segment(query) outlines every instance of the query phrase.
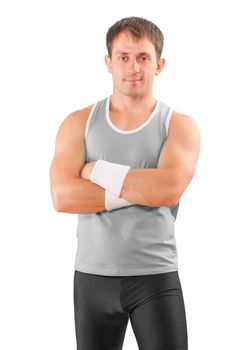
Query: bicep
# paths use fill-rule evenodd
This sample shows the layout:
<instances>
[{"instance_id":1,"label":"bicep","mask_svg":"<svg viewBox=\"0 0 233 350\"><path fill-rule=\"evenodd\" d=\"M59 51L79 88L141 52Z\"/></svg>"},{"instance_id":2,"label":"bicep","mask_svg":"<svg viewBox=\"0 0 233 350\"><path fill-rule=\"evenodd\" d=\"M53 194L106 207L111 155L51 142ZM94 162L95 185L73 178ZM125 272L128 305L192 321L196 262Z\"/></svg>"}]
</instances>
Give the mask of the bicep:
<instances>
[{"instance_id":1,"label":"bicep","mask_svg":"<svg viewBox=\"0 0 233 350\"><path fill-rule=\"evenodd\" d=\"M158 164L158 168L168 169L172 169L177 173L178 179L182 178L186 180L186 185L193 177L200 150L200 135L199 130L195 121L190 117L182 115L175 113L171 120L169 130L168 137L163 146L160 156Z\"/></svg>"},{"instance_id":2,"label":"bicep","mask_svg":"<svg viewBox=\"0 0 233 350\"><path fill-rule=\"evenodd\" d=\"M55 150L54 156L50 168L50 174L51 188L52 192L55 187L60 186L71 179L78 178L80 171L83 166L85 162L85 151L84 146L83 127L82 123L77 120L77 116L70 115L64 120L59 129L56 137Z\"/></svg>"}]
</instances>

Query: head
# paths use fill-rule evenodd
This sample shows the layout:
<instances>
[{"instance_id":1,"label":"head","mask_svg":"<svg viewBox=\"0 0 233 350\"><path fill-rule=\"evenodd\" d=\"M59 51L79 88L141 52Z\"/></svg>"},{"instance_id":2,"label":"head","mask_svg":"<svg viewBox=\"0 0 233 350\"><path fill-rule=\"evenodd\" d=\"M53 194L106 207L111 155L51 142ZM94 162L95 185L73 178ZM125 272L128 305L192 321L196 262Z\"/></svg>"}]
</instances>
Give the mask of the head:
<instances>
[{"instance_id":1,"label":"head","mask_svg":"<svg viewBox=\"0 0 233 350\"><path fill-rule=\"evenodd\" d=\"M151 93L153 89L153 82L155 75L159 75L166 61L161 56L164 42L163 35L159 28L153 23L145 19L138 17L127 17L117 22L112 26L109 29L106 36L106 42L108 54L105 57L105 61L109 71L112 75L114 86L114 88L124 94L131 95L139 95Z\"/></svg>"}]
</instances>

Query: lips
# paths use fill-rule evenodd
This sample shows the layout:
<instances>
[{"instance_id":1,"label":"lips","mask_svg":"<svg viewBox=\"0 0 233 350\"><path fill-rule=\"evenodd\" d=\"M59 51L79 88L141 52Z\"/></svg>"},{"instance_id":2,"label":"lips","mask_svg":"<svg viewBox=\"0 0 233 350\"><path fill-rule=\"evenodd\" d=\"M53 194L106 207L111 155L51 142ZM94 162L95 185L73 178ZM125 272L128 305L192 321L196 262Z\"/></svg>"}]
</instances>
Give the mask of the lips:
<instances>
[{"instance_id":1,"label":"lips","mask_svg":"<svg viewBox=\"0 0 233 350\"><path fill-rule=\"evenodd\" d=\"M125 79L126 82L135 82L140 81L143 79Z\"/></svg>"}]
</instances>

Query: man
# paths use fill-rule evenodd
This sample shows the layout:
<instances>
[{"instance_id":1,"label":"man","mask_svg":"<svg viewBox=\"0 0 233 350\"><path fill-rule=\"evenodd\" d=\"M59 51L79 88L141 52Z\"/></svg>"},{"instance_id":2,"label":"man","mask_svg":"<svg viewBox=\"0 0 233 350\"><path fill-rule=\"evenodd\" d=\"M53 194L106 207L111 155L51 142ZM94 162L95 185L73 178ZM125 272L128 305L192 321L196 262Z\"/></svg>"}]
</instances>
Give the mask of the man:
<instances>
[{"instance_id":1,"label":"man","mask_svg":"<svg viewBox=\"0 0 233 350\"><path fill-rule=\"evenodd\" d=\"M70 114L62 123L57 133L55 152L50 171L52 200L56 211L79 214L77 235L78 241L74 278L74 308L77 346L78 350L118 350L122 349L127 324L130 319L139 348L145 350L188 349L187 327L183 295L178 273L178 263L174 227L179 205L179 200L193 177L200 149L200 134L195 121L190 117L174 111L164 103L153 98L153 80L163 69L165 61L161 56L163 45L163 34L155 24L145 19L137 17L129 17L116 22L108 31L106 38L108 53L105 57L105 61L113 80L113 92L111 96L90 106Z\"/></svg>"}]
</instances>

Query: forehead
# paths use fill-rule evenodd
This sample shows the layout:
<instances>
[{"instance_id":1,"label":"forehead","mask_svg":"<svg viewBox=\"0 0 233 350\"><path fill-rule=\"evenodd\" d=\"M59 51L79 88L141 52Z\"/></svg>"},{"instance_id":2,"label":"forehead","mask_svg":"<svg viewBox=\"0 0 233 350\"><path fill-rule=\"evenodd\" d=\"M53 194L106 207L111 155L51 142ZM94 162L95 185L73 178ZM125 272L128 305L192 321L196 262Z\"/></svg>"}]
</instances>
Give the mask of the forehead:
<instances>
[{"instance_id":1,"label":"forehead","mask_svg":"<svg viewBox=\"0 0 233 350\"><path fill-rule=\"evenodd\" d=\"M133 36L128 32L121 32L115 39L114 37L112 53L113 55L121 53L132 53L134 54L147 53L153 56L155 56L155 50L154 46L149 40L147 37L140 38L140 39Z\"/></svg>"}]
</instances>

